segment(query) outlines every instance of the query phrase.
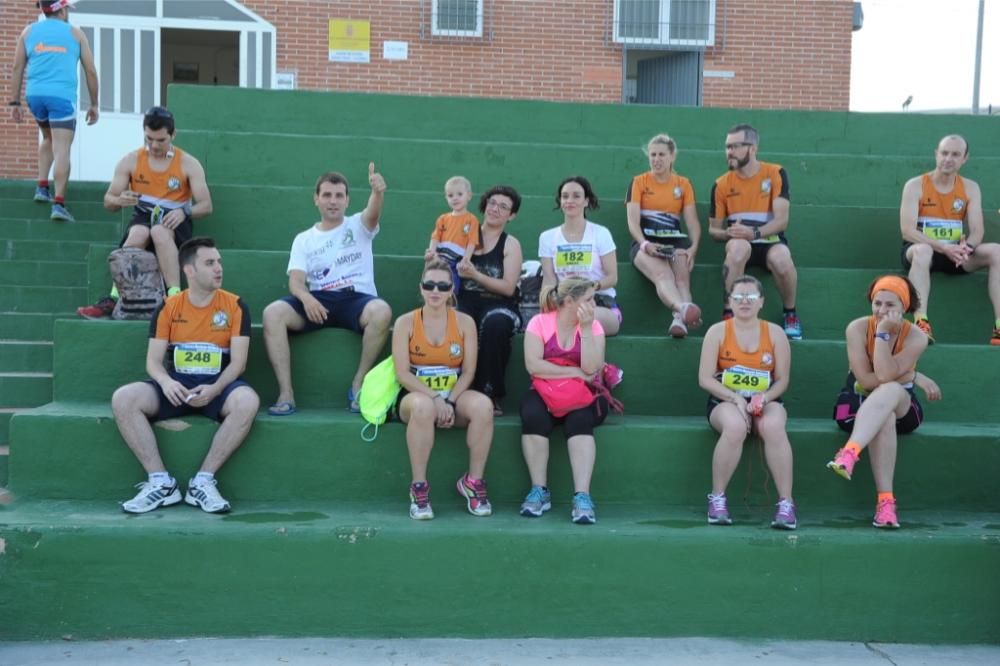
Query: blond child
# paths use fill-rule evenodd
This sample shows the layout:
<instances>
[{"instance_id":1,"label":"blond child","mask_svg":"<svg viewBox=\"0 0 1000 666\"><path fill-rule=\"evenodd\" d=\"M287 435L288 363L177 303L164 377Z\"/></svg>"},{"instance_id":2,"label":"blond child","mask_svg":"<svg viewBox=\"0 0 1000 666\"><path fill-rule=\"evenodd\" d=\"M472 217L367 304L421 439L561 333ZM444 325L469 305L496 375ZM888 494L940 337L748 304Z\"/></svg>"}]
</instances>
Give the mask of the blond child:
<instances>
[{"instance_id":1,"label":"blond child","mask_svg":"<svg viewBox=\"0 0 1000 666\"><path fill-rule=\"evenodd\" d=\"M467 206L472 197L470 181L463 176L455 176L448 179L445 184L445 196L451 211L442 215L437 219L428 248L425 252L425 261L430 261L438 257L447 262L451 269L455 294L459 291L460 283L457 268L459 263L469 263L474 252L480 243L480 230L477 218L467 210Z\"/></svg>"}]
</instances>

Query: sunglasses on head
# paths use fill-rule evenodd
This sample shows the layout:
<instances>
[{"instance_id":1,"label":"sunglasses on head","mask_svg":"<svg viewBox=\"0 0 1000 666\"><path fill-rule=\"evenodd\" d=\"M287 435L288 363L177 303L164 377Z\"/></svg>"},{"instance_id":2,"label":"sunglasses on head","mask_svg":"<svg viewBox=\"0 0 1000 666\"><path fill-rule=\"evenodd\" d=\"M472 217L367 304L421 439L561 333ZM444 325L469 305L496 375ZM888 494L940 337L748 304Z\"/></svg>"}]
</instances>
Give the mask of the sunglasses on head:
<instances>
[{"instance_id":1,"label":"sunglasses on head","mask_svg":"<svg viewBox=\"0 0 1000 666\"><path fill-rule=\"evenodd\" d=\"M144 116L148 118L154 118L173 119L173 114L166 108L158 106L150 107L145 113Z\"/></svg>"},{"instance_id":2,"label":"sunglasses on head","mask_svg":"<svg viewBox=\"0 0 1000 666\"><path fill-rule=\"evenodd\" d=\"M435 289L440 292L449 292L452 290L453 286L451 282L441 281L423 281L420 286L424 291L434 291Z\"/></svg>"},{"instance_id":3,"label":"sunglasses on head","mask_svg":"<svg viewBox=\"0 0 1000 666\"><path fill-rule=\"evenodd\" d=\"M760 294L755 293L745 294L740 294L734 293L730 295L731 300L736 303L754 303L760 298Z\"/></svg>"}]
</instances>

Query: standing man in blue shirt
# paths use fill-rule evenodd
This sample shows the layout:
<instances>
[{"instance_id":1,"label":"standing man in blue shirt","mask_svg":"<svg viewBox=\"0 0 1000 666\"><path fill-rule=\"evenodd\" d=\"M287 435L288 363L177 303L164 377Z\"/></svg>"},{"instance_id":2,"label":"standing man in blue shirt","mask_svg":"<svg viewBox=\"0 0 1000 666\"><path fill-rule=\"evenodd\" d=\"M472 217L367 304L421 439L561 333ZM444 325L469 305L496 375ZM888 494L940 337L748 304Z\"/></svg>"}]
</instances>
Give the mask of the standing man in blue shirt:
<instances>
[{"instance_id":1,"label":"standing man in blue shirt","mask_svg":"<svg viewBox=\"0 0 1000 666\"><path fill-rule=\"evenodd\" d=\"M39 127L43 137L38 150L38 184L34 197L35 201L52 204L51 220L74 221L65 204L64 196L70 171L70 150L76 127L78 73L78 62L83 66L90 99L86 120L90 126L98 121L98 77L89 43L83 31L68 24L69 6L76 0L41 0L38 4L46 19L28 25L19 36L15 54L10 102L15 122L22 122L24 116L20 99L22 82L27 68L27 85L25 93L27 104ZM48 175L54 165L55 194L50 193Z\"/></svg>"}]
</instances>

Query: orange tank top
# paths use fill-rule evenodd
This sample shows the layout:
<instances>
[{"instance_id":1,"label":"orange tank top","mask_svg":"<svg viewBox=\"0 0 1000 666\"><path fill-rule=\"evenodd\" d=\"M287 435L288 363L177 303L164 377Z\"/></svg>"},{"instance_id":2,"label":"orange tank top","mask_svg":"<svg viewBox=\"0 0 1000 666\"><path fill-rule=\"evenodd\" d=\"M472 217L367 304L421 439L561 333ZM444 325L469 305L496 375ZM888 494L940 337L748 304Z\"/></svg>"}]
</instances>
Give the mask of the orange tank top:
<instances>
[{"instance_id":1,"label":"orange tank top","mask_svg":"<svg viewBox=\"0 0 1000 666\"><path fill-rule=\"evenodd\" d=\"M717 364L718 372L716 376L726 387L747 397L755 393L766 391L770 386L775 365L774 348L769 332L769 327L767 321L760 321L759 338L756 350L749 352L743 351L739 346L735 331L734 320L728 319L724 326L724 338L719 350Z\"/></svg>"},{"instance_id":2,"label":"orange tank top","mask_svg":"<svg viewBox=\"0 0 1000 666\"><path fill-rule=\"evenodd\" d=\"M447 399L459 376L464 356L464 347L462 335L459 328L456 309L449 307L448 312L445 338L440 344L434 345L427 338L422 319L422 308L414 310L413 329L409 342L409 351L411 370L419 380Z\"/></svg>"},{"instance_id":3,"label":"orange tank top","mask_svg":"<svg viewBox=\"0 0 1000 666\"><path fill-rule=\"evenodd\" d=\"M962 177L957 176L951 192L942 193L937 190L929 173L922 176L921 183L921 194L918 211L917 223L918 229L931 239L950 244L960 243L963 232L963 222L966 216L968 200Z\"/></svg>"},{"instance_id":4,"label":"orange tank top","mask_svg":"<svg viewBox=\"0 0 1000 666\"><path fill-rule=\"evenodd\" d=\"M139 203L136 207L148 212L158 205L165 210L169 210L190 205L192 200L192 194L188 178L182 167L182 157L184 153L180 148L172 148L173 156L165 171L154 171L149 162L148 151L143 147L136 152L136 163L130 177L129 188L139 194Z\"/></svg>"},{"instance_id":5,"label":"orange tank top","mask_svg":"<svg viewBox=\"0 0 1000 666\"><path fill-rule=\"evenodd\" d=\"M866 339L866 347L869 360L873 361L875 339L875 335L877 328L877 323L874 316L869 316L868 321ZM905 343L912 325L909 321L904 320L891 350L892 355L896 355L904 349ZM915 371L915 366L906 372L906 374Z\"/></svg>"}]
</instances>

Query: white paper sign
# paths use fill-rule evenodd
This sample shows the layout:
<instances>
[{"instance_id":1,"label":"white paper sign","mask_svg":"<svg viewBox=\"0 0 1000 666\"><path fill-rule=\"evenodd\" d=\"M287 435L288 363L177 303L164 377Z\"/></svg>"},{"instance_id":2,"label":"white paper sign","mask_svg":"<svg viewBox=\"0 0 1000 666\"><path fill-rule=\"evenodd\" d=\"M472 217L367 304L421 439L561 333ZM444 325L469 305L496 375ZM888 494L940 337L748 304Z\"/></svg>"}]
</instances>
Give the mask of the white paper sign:
<instances>
[{"instance_id":1,"label":"white paper sign","mask_svg":"<svg viewBox=\"0 0 1000 666\"><path fill-rule=\"evenodd\" d=\"M408 42L402 41L385 41L383 44L383 58L386 60L408 60Z\"/></svg>"}]
</instances>

